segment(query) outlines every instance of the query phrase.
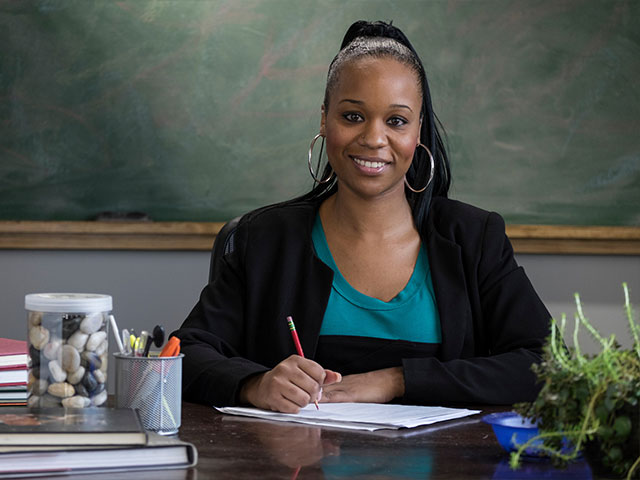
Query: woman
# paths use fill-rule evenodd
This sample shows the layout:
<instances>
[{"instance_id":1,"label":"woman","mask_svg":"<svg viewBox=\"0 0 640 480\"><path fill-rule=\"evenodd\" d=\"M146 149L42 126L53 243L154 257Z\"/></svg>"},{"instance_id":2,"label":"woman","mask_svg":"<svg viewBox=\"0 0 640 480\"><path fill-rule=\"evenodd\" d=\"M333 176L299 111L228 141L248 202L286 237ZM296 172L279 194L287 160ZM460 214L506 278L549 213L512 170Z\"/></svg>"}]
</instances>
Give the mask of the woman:
<instances>
[{"instance_id":1,"label":"woman","mask_svg":"<svg viewBox=\"0 0 640 480\"><path fill-rule=\"evenodd\" d=\"M295 412L311 402L401 402L415 404L483 403L506 404L533 399L538 391L530 366L539 360L550 317L521 268L517 266L500 216L446 198L450 182L448 159L436 124L424 68L413 47L400 30L386 23L355 22L346 33L340 52L330 65L319 133L310 146L309 167L319 185L304 197L245 214L234 233L234 250L225 256L216 278L202 291L201 298L176 335L181 338L184 361L184 398L214 405L246 404L284 412ZM321 177L311 167L311 151L320 136L326 144L328 163ZM285 318L294 318L306 358L297 356Z\"/></svg>"}]
</instances>

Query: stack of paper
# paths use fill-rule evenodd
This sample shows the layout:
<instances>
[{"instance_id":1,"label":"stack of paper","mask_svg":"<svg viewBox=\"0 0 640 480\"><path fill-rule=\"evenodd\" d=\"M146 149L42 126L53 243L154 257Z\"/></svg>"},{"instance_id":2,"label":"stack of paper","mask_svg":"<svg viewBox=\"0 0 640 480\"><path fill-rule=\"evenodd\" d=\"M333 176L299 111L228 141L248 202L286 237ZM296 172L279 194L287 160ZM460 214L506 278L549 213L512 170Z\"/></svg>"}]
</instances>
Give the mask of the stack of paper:
<instances>
[{"instance_id":1,"label":"stack of paper","mask_svg":"<svg viewBox=\"0 0 640 480\"><path fill-rule=\"evenodd\" d=\"M287 414L254 408L234 407L216 408L221 412L234 415L247 416L270 420L301 423L320 426L372 431L382 429L390 429L411 428L463 417L479 413L479 410L473 410L456 408L415 406L387 404L359 403L322 403L319 410L312 404L300 410L299 414Z\"/></svg>"},{"instance_id":2,"label":"stack of paper","mask_svg":"<svg viewBox=\"0 0 640 480\"><path fill-rule=\"evenodd\" d=\"M26 405L27 393L27 374L28 370L27 361L27 345L25 341L16 340L12 339L0 338L0 406L5 405Z\"/></svg>"}]
</instances>

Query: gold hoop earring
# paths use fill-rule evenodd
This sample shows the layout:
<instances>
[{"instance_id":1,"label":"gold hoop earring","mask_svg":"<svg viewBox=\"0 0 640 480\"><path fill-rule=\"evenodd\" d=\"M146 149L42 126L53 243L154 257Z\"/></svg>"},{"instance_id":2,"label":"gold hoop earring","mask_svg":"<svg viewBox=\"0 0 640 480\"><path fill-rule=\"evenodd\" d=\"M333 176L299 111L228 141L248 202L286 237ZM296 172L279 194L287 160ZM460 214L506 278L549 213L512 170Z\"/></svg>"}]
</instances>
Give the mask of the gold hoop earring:
<instances>
[{"instance_id":1,"label":"gold hoop earring","mask_svg":"<svg viewBox=\"0 0 640 480\"><path fill-rule=\"evenodd\" d=\"M320 184L324 184L328 182L332 179L334 173L333 170L327 178L323 180L319 180L316 176L313 170L312 165L312 153L314 145L318 138L323 137L320 133L315 136L311 142L308 153L308 165L309 171L311 175L315 182Z\"/></svg>"},{"instance_id":2,"label":"gold hoop earring","mask_svg":"<svg viewBox=\"0 0 640 480\"><path fill-rule=\"evenodd\" d=\"M407 180L405 174L404 182L408 189L415 193L420 193L426 190L432 181L434 176L435 170L435 164L434 159L431 152L426 146L419 142L416 147L420 147L424 148L428 155L430 160L430 176L428 181L426 185L421 189L415 189L411 187Z\"/></svg>"}]
</instances>

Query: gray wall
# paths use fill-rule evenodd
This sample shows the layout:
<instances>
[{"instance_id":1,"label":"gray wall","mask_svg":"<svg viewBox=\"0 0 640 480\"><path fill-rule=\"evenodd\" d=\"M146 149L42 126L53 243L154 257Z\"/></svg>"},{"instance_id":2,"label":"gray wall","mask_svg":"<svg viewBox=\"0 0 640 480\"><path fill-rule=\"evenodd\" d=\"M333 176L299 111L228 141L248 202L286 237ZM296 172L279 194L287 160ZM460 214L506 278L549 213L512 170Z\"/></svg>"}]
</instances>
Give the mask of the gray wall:
<instances>
[{"instance_id":1,"label":"gray wall","mask_svg":"<svg viewBox=\"0 0 640 480\"><path fill-rule=\"evenodd\" d=\"M209 252L57 251L0 250L0 304L2 308L2 320L0 324L0 336L26 340L26 317L24 309L24 295L28 293L47 292L81 292L104 293L113 295L115 315L120 328L150 329L156 324L163 324L168 332L178 327L195 303L208 275ZM625 346L628 329L622 312L623 294L620 284L625 280L630 285L632 300L640 308L640 256L592 256L518 255L518 261L523 265L535 287L553 315L557 317L565 311L572 320L574 311L573 292L581 293L585 312L603 334L615 333ZM595 345L586 337L581 343L584 351L595 351ZM115 344L110 336L110 350L114 351Z\"/></svg>"}]
</instances>

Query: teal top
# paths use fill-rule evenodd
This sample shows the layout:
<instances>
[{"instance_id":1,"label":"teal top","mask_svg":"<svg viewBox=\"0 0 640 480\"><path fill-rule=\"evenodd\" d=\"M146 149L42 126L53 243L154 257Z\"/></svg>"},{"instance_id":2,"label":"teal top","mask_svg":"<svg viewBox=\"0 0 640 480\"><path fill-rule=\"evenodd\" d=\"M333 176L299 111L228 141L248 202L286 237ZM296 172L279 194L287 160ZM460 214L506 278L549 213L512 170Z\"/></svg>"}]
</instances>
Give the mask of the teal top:
<instances>
[{"instance_id":1,"label":"teal top","mask_svg":"<svg viewBox=\"0 0 640 480\"><path fill-rule=\"evenodd\" d=\"M422 245L412 275L404 289L388 302L383 301L366 295L353 288L340 273L330 251L319 215L317 215L312 232L313 245L319 258L333 270L334 274L331 291L320 332L321 336L333 335L366 337L427 343L441 343L441 330L439 316L436 304L427 254Z\"/></svg>"}]
</instances>

